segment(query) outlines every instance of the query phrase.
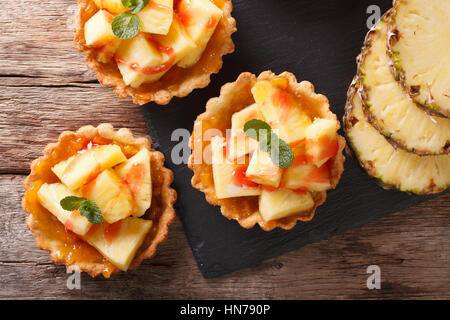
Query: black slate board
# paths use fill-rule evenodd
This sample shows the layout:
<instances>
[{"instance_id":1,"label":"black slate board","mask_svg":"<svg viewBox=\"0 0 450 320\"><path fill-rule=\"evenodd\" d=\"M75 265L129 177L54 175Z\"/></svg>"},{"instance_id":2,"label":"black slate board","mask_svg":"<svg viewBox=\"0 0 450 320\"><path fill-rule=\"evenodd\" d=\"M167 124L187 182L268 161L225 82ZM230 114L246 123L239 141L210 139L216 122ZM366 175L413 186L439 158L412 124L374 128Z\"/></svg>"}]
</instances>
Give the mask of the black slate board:
<instances>
[{"instance_id":1,"label":"black slate board","mask_svg":"<svg viewBox=\"0 0 450 320\"><path fill-rule=\"evenodd\" d=\"M391 7L391 0L234 0L233 15L237 21L238 31L233 37L237 50L224 58L224 65L219 74L212 77L212 82L207 88L196 90L187 97L173 100L168 106L159 106L152 103L141 108L155 146L165 154L167 166L173 170L175 177L174 186L178 192L177 213L182 221L193 252L203 276L207 278L216 277L246 267L351 229L381 217L430 199L430 196L422 197L384 190L377 185L358 167L352 158L347 159L343 176L336 190L329 192L327 202L319 208L313 221L306 223L299 222L292 231L275 230L271 232L264 232L258 227L248 230L241 228L237 222L228 220L221 215L219 209L208 204L203 194L192 187L190 181L193 173L184 164L176 165L171 162L171 150L179 141L171 141L171 133L178 128L185 128L191 131L196 117L203 112L208 99L219 95L220 87L227 82L233 82L241 72L247 71L257 74L265 70L271 70L276 73L287 71L294 73L299 80L309 80L315 85L316 91L327 96L334 112L342 119L347 89L356 71L355 58L360 51L367 28L367 8L371 5L378 5L383 13Z\"/></svg>"}]
</instances>

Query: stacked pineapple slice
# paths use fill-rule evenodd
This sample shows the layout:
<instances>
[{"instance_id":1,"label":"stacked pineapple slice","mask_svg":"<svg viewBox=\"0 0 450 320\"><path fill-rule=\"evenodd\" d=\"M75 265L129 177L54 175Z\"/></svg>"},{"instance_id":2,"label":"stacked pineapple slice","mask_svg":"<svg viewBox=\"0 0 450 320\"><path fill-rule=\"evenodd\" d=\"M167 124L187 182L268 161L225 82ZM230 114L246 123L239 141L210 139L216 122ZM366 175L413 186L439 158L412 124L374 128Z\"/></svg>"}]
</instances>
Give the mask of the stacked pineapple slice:
<instances>
[{"instance_id":1,"label":"stacked pineapple slice","mask_svg":"<svg viewBox=\"0 0 450 320\"><path fill-rule=\"evenodd\" d=\"M429 105L421 100L424 91L430 88L429 97L436 97L435 101L440 103L443 111L450 96L449 78L450 72L449 44L448 39L450 4L448 0L432 0L428 1L414 0L397 0L392 8L368 34L361 54L358 60L358 73L349 92L346 115L344 119L347 136L357 158L369 174L379 180L386 187L419 194L437 193L446 190L450 184L450 119L428 109Z\"/></svg>"},{"instance_id":2,"label":"stacked pineapple slice","mask_svg":"<svg viewBox=\"0 0 450 320\"><path fill-rule=\"evenodd\" d=\"M141 24L140 33L131 39L122 40L115 37L112 31L111 23L115 16L127 10L122 4L121 0L94 0L99 11L86 22L84 30L86 45L97 48L97 59L101 62L106 63L115 60L126 85L136 88L143 84L157 81L172 67L176 65L183 68L189 68L196 64L201 57L222 16L222 11L210 0L152 0L144 9L137 13Z\"/></svg>"},{"instance_id":3,"label":"stacked pineapple slice","mask_svg":"<svg viewBox=\"0 0 450 320\"><path fill-rule=\"evenodd\" d=\"M337 126L337 121L317 118L313 119L306 113L287 90L287 79L280 77L270 80L258 80L252 88L252 93L256 103L249 106L232 115L230 135L227 139L216 135L211 141L212 162L215 193L218 199L238 197L259 196L259 212L265 221L279 219L310 210L315 206L313 198L314 192L322 192L331 189L329 160L338 153ZM290 145L295 156L293 164L288 169L281 169L275 165L270 154L260 148L258 141L247 136L244 131L244 125L251 119L262 120L269 124L276 134Z\"/></svg>"},{"instance_id":4,"label":"stacked pineapple slice","mask_svg":"<svg viewBox=\"0 0 450 320\"><path fill-rule=\"evenodd\" d=\"M145 147L128 160L119 146L110 144L94 146L81 151L68 159L53 166L52 170L61 182L42 185L38 192L39 202L63 224L69 230L75 233L94 247L105 257L121 270L126 271L134 256L152 225L152 221L139 218L151 207L152 189L150 164L151 154ZM77 210L72 212L62 209L60 201L69 196L78 196L94 201L101 210L103 221L100 225L93 224Z\"/></svg>"}]
</instances>

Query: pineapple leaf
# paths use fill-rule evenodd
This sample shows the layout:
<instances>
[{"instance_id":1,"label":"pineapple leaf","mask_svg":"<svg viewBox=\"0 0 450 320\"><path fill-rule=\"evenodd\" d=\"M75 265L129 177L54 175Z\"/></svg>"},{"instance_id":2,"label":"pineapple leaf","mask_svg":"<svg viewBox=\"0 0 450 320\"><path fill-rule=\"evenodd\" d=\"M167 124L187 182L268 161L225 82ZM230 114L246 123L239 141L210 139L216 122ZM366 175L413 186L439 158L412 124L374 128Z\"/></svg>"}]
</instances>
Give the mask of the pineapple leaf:
<instances>
[{"instance_id":1,"label":"pineapple leaf","mask_svg":"<svg viewBox=\"0 0 450 320\"><path fill-rule=\"evenodd\" d=\"M128 39L132 38L137 35L140 29L140 21L139 17L130 12L126 11L115 17L111 24L113 33L117 38L122 39Z\"/></svg>"}]
</instances>

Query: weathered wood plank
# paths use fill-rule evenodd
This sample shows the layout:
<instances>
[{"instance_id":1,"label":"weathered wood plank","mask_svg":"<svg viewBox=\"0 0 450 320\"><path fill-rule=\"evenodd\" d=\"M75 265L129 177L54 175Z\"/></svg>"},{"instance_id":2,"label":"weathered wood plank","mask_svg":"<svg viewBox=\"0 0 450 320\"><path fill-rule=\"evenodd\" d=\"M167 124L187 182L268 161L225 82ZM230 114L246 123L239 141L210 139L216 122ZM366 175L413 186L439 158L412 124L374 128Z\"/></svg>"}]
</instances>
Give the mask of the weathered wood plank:
<instances>
[{"instance_id":1,"label":"weathered wood plank","mask_svg":"<svg viewBox=\"0 0 450 320\"><path fill-rule=\"evenodd\" d=\"M65 0L56 2L49 0L38 1L28 0L22 0L14 4L10 4L0 10L0 32L1 36L0 57L0 76L23 76L29 78L28 82L40 85L43 78L54 83L65 83L77 81L90 81L96 79L94 74L87 69L84 63L84 57L74 47L72 42L73 36L72 21L77 8L76 1L72 0Z\"/></svg>"},{"instance_id":2,"label":"weathered wood plank","mask_svg":"<svg viewBox=\"0 0 450 320\"><path fill-rule=\"evenodd\" d=\"M67 276L64 267L52 265L47 253L36 248L33 237L26 227L24 221L26 214L20 208L23 176L11 175L0 175L0 236L0 283L2 287L0 298L147 298L151 299L162 298L192 299L215 298L241 299L250 298L274 299L339 298L450 298L449 280L450 276L450 194L424 204L384 218L326 241L323 241L221 278L205 280L201 277L183 232L181 223L177 220L171 228L169 240L161 246L156 257L146 262L136 270L114 276L108 280L100 278L92 279L84 274L81 279L81 290L68 290L66 286ZM366 287L366 267L373 264L381 267L382 290L369 291Z\"/></svg>"},{"instance_id":3,"label":"weathered wood plank","mask_svg":"<svg viewBox=\"0 0 450 320\"><path fill-rule=\"evenodd\" d=\"M55 87L9 87L0 90L0 135L1 139L0 150L3 160L0 164L0 173L26 173L29 169L29 162L41 155L46 144L56 141L60 133L65 130L75 130L84 125L97 125L103 122L110 122L117 128L128 127L137 135L148 135L141 112L138 107L126 99L118 99L114 94L111 88L105 88L98 84L83 84L80 88L71 86Z\"/></svg>"}]
</instances>

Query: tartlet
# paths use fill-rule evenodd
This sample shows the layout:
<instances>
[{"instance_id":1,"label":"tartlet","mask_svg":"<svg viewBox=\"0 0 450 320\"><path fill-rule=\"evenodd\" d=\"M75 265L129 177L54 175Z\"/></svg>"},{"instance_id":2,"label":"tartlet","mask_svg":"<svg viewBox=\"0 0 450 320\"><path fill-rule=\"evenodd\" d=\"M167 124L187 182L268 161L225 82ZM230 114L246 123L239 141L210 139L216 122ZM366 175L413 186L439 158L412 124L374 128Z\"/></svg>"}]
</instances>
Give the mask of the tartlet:
<instances>
[{"instance_id":1,"label":"tartlet","mask_svg":"<svg viewBox=\"0 0 450 320\"><path fill-rule=\"evenodd\" d=\"M75 20L76 33L74 39L75 47L85 55L87 67L95 72L100 83L107 86L113 86L116 95L121 98L131 96L135 104L141 105L151 101L163 105L168 104L173 97L183 97L191 93L194 89L206 87L209 83L211 74L216 73L222 68L222 56L234 52L234 44L230 36L236 31L236 21L231 17L232 5L231 0L211 0L213 4L222 10L222 15L199 60L193 66L181 68L173 63L170 68L159 80L149 83L143 83L134 87L126 84L118 67L117 59L111 54L113 59L106 61L98 58L98 48L86 45L85 34L85 26L87 21L100 11L95 2L104 3L100 1L88 0L78 0L79 12ZM118 14L108 12L109 20ZM117 2L114 6L121 5L119 0L107 0ZM177 14L173 14L173 21L178 21ZM181 1L174 0L174 7ZM138 36L142 34L150 35L150 33L140 32ZM158 50L162 46L152 45ZM162 64L168 64L165 60ZM150 1L149 6L154 2Z\"/></svg>"},{"instance_id":2,"label":"tartlet","mask_svg":"<svg viewBox=\"0 0 450 320\"><path fill-rule=\"evenodd\" d=\"M226 218L236 220L243 228L251 228L257 224L264 230L269 231L277 227L287 230L292 229L298 221L309 221L313 218L315 211L326 199L326 190L335 188L344 169L343 165L345 158L342 153L345 146L345 139L336 133L341 126L335 114L330 111L329 103L326 97L314 92L314 87L310 82L304 81L298 83L295 76L291 73L285 72L277 76L269 71L261 73L258 77L250 73L242 73L235 82L224 85L221 90L220 96L209 100L206 106L206 111L196 119L190 145L192 152L189 162L189 167L194 173L191 183L195 188L205 193L206 200L211 204L221 206L221 212ZM300 111L308 115L306 120L310 125L317 120L333 124L336 150L321 168L327 166L329 175L327 185L322 191L316 192L300 189L310 195L312 202L307 210L290 214L281 218L268 220L263 218L261 207L268 202L261 202L261 196L253 195L250 187L243 191L249 196L227 197L218 196L217 192L222 194L224 189L216 189L213 165L215 161L203 161L207 158L215 157L214 144L218 143L218 136L211 139L203 139L201 135L209 129L220 130L215 134L227 137L223 146L229 146L232 140L226 130L232 128L233 115L245 112L255 107L255 98L251 90L260 82L280 84L296 106L301 106ZM281 173L282 178L270 186L260 182L259 186L265 190L272 191L287 188L285 178L286 170ZM249 151L246 146L240 156L231 156L235 159L242 158L243 154L251 155L250 162L260 150L254 148ZM285 140L295 149L298 144ZM238 175L237 170L226 175ZM228 160L229 151L227 150L224 155ZM201 161L196 160L196 156L200 156ZM280 137L284 139L282 134L280 130ZM248 116L247 120L253 118Z\"/></svg>"},{"instance_id":3,"label":"tartlet","mask_svg":"<svg viewBox=\"0 0 450 320\"><path fill-rule=\"evenodd\" d=\"M53 262L65 264L68 270L76 269L86 272L93 277L102 274L107 278L112 274L136 268L142 261L155 255L158 244L166 240L168 236L168 227L173 221L175 217L174 203L177 197L176 193L170 186L173 180L173 172L164 167L164 156L160 152L152 150L150 141L145 137L135 138L129 129L116 130L109 124L102 124L97 127L85 126L75 132L65 131L60 135L57 143L48 144L44 150L44 155L32 162L30 175L24 181L25 195L22 201L22 207L29 215L26 221L28 228L34 234L38 248L50 251L50 258ZM69 193L75 195L82 195L90 200L95 198L99 207L112 206L107 210L111 224L106 223L106 210L102 212L103 218L102 224L93 224L74 210L63 225L60 215L54 213L60 213L62 209L57 201L42 204L43 198ZM115 198L113 202L105 202L92 192L97 184L103 190L114 186L101 185L98 179L102 176L111 177L120 182L119 189L121 198ZM98 163L96 168L102 168L82 180L72 180L74 171L80 177L83 170L81 156L88 154ZM117 241L122 241L123 232L136 232L129 226L134 226L139 234L127 233L129 247L134 242L134 253L119 250ZM90 245L93 236L107 239L99 244L106 245L106 249L115 260L109 260L106 255ZM56 175L57 167L67 162L74 170L66 171L61 184L60 174ZM108 149L108 160L92 157L93 151L98 152L99 148ZM130 178L137 175L136 170L127 170L128 163L143 170L138 183ZM138 194L146 182L150 185L150 200ZM130 254L128 258L119 257L121 264L117 264L116 258L117 250L123 255ZM112 216L113 210L116 214L124 212L125 216L118 217ZM71 191L66 184L82 191ZM131 203L131 211L119 211L126 208ZM142 153L142 160L133 161ZM106 229L115 224L116 228L108 230L108 235ZM76 163L70 164L71 159L78 159ZM144 175L152 180L145 181ZM127 216L132 214L137 217Z\"/></svg>"}]
</instances>

